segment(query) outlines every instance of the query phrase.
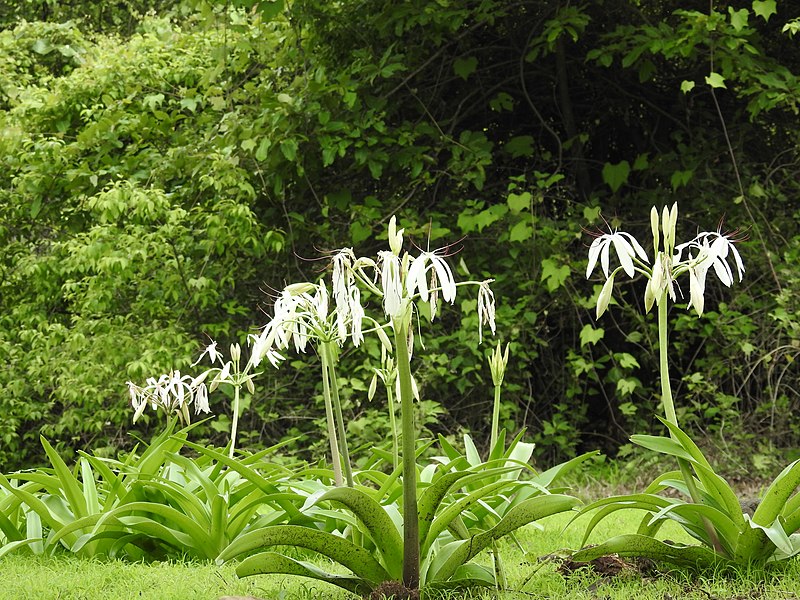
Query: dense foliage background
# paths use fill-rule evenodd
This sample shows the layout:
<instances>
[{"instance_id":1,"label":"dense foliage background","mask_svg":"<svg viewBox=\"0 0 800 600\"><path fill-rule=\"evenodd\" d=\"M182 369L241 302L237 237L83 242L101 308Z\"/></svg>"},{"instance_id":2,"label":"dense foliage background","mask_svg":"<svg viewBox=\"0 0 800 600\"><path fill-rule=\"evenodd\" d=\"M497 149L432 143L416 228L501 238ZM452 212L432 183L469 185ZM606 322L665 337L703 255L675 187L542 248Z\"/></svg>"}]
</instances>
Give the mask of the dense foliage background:
<instances>
[{"instance_id":1,"label":"dense foliage background","mask_svg":"<svg viewBox=\"0 0 800 600\"><path fill-rule=\"evenodd\" d=\"M746 281L730 290L711 283L703 318L673 309L672 361L681 422L718 448L749 447L747 454L729 454L733 471L772 471L777 454L800 443L798 388L800 259L799 202L800 9L792 2L765 0L708 3L605 0L601 2L396 0L390 2L291 0L68 2L25 0L0 7L0 437L0 461L7 469L39 462L41 432L62 449L80 447L110 454L161 428L155 416L131 425L125 382L189 367L210 337L227 346L267 320L273 289L320 275L325 251L348 245L365 254L385 245L385 224L395 213L419 247L453 244L452 265L497 281L499 337L512 345L502 413L507 428L527 427L543 462L598 447L615 454L631 433L653 429L658 403L653 315L642 315L642 280L620 284L619 304L596 323L592 308L601 283L584 278L590 232L617 226L647 240L649 206L680 202L679 236L689 239L698 229L736 230L747 269ZM445 313L425 339L427 353L417 360L424 428L446 434L487 429L492 386L485 360L490 344L477 347L475 300L465 299L462 319ZM242 443L253 447L302 434L304 449L324 443L315 424L323 415L317 370L287 367L266 374L244 404ZM352 436L366 444L386 439L388 421L380 394L369 403L366 390L379 347L345 355L341 384ZM211 400L216 416L198 434L224 444L229 408L223 389Z\"/></svg>"}]
</instances>

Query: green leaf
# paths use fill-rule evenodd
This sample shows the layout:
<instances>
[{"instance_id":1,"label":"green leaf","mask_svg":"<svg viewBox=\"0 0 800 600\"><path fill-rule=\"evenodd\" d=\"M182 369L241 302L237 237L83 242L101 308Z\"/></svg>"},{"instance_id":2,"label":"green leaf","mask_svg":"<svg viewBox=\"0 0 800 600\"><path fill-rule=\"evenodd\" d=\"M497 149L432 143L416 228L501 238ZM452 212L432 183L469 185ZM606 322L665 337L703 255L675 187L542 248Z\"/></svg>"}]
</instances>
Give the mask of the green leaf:
<instances>
[{"instance_id":1,"label":"green leaf","mask_svg":"<svg viewBox=\"0 0 800 600\"><path fill-rule=\"evenodd\" d=\"M519 194L513 193L509 193L507 200L508 206L512 213L517 214L530 208L531 199L532 197L530 193L526 191Z\"/></svg>"},{"instance_id":2,"label":"green leaf","mask_svg":"<svg viewBox=\"0 0 800 600\"><path fill-rule=\"evenodd\" d=\"M464 58L459 57L454 62L453 68L456 75L457 75L466 81L472 73L476 70L478 63L477 57L471 56L470 57Z\"/></svg>"},{"instance_id":3,"label":"green leaf","mask_svg":"<svg viewBox=\"0 0 800 600\"><path fill-rule=\"evenodd\" d=\"M711 72L708 76L705 77L705 82L713 88L726 88L725 79L720 74L715 72Z\"/></svg>"},{"instance_id":4,"label":"green leaf","mask_svg":"<svg viewBox=\"0 0 800 600\"><path fill-rule=\"evenodd\" d=\"M400 533L392 520L383 507L368 494L355 488L338 487L328 491L320 497L318 501L332 501L342 504L352 511L363 525L382 557L383 563L393 578L399 579L402 573L403 549L403 543Z\"/></svg>"},{"instance_id":5,"label":"green leaf","mask_svg":"<svg viewBox=\"0 0 800 600\"><path fill-rule=\"evenodd\" d=\"M685 94L693 90L695 86L696 85L694 81L686 80L685 80L681 82L680 90Z\"/></svg>"},{"instance_id":6,"label":"green leaf","mask_svg":"<svg viewBox=\"0 0 800 600\"><path fill-rule=\"evenodd\" d=\"M387 571L368 550L334 534L306 527L291 525L276 525L262 528L242 535L231 543L220 555L216 562L221 563L258 549L273 546L291 546L311 550L325 556L349 569L360 578L377 583L391 579ZM254 570L247 574L256 574L259 572Z\"/></svg>"},{"instance_id":7,"label":"green leaf","mask_svg":"<svg viewBox=\"0 0 800 600\"><path fill-rule=\"evenodd\" d=\"M593 345L600 341L604 336L604 328L595 328L590 324L586 324L582 329L580 333L580 342L582 347L588 344L592 344Z\"/></svg>"},{"instance_id":8,"label":"green leaf","mask_svg":"<svg viewBox=\"0 0 800 600\"><path fill-rule=\"evenodd\" d=\"M525 241L531 238L533 234L533 229L529 223L521 220L514 225L509 232L509 242L520 242Z\"/></svg>"},{"instance_id":9,"label":"green leaf","mask_svg":"<svg viewBox=\"0 0 800 600\"><path fill-rule=\"evenodd\" d=\"M547 288L551 293L563 285L570 273L569 265L559 265L553 258L547 258L542 261L541 266L542 270L540 280L545 281Z\"/></svg>"},{"instance_id":10,"label":"green leaf","mask_svg":"<svg viewBox=\"0 0 800 600\"><path fill-rule=\"evenodd\" d=\"M510 154L513 158L528 157L532 157L534 153L534 138L531 136L526 135L522 136L515 136L511 138L503 145L503 149Z\"/></svg>"},{"instance_id":11,"label":"green leaf","mask_svg":"<svg viewBox=\"0 0 800 600\"><path fill-rule=\"evenodd\" d=\"M458 540L454 549L449 555L439 554L433 557L428 573L428 581L446 581L453 575L458 567L471 559L495 540L499 539L511 533L517 529L534 521L556 514L570 510L581 502L576 498L560 494L544 495L529 499L512 508L500 521L496 526L484 532L465 540Z\"/></svg>"},{"instance_id":12,"label":"green leaf","mask_svg":"<svg viewBox=\"0 0 800 600\"><path fill-rule=\"evenodd\" d=\"M374 584L362 578L345 575L330 574L309 563L293 559L277 553L267 552L257 554L246 559L236 568L236 574L240 577L262 574L273 574L296 575L327 582L342 588L358 596L365 597L375 588Z\"/></svg>"},{"instance_id":13,"label":"green leaf","mask_svg":"<svg viewBox=\"0 0 800 600\"><path fill-rule=\"evenodd\" d=\"M264 21L267 21L272 19L279 15L284 9L284 0L259 0L257 9Z\"/></svg>"},{"instance_id":14,"label":"green leaf","mask_svg":"<svg viewBox=\"0 0 800 600\"><path fill-rule=\"evenodd\" d=\"M602 180L611 188L612 192L616 192L627 182L631 168L627 160L624 160L616 164L605 163L602 170Z\"/></svg>"},{"instance_id":15,"label":"green leaf","mask_svg":"<svg viewBox=\"0 0 800 600\"><path fill-rule=\"evenodd\" d=\"M633 165L632 170L637 171L645 170L650 166L648 153L644 153L637 155Z\"/></svg>"},{"instance_id":16,"label":"green leaf","mask_svg":"<svg viewBox=\"0 0 800 600\"><path fill-rule=\"evenodd\" d=\"M752 3L752 8L754 13L763 18L767 23L770 17L777 12L776 4L776 0L754 0Z\"/></svg>"},{"instance_id":17,"label":"green leaf","mask_svg":"<svg viewBox=\"0 0 800 600\"><path fill-rule=\"evenodd\" d=\"M87 516L87 510L86 501L80 484L61 458L44 437L40 437L41 442L59 480L61 485L61 490L76 518Z\"/></svg>"},{"instance_id":18,"label":"green leaf","mask_svg":"<svg viewBox=\"0 0 800 600\"><path fill-rule=\"evenodd\" d=\"M771 524L781 513L784 507L800 483L800 460L796 460L783 469L781 473L775 478L764 494L763 498L760 503L753 516L753 521L765 526Z\"/></svg>"},{"instance_id":19,"label":"green leaf","mask_svg":"<svg viewBox=\"0 0 800 600\"><path fill-rule=\"evenodd\" d=\"M280 149L285 158L292 163L296 158L298 147L296 140L292 139L285 139L280 144Z\"/></svg>"},{"instance_id":20,"label":"green leaf","mask_svg":"<svg viewBox=\"0 0 800 600\"><path fill-rule=\"evenodd\" d=\"M728 12L730 16L730 21L732 26L736 32L739 32L748 25L749 11L745 8L736 10L731 6L728 7Z\"/></svg>"},{"instance_id":21,"label":"green leaf","mask_svg":"<svg viewBox=\"0 0 800 600\"><path fill-rule=\"evenodd\" d=\"M667 562L681 567L698 568L714 567L731 568L733 564L711 550L701 546L685 546L663 542L644 535L634 534L624 534L613 538L599 545L583 549L572 555L572 560L579 562L586 562L612 554L616 554L622 557L641 557L653 560Z\"/></svg>"}]
</instances>

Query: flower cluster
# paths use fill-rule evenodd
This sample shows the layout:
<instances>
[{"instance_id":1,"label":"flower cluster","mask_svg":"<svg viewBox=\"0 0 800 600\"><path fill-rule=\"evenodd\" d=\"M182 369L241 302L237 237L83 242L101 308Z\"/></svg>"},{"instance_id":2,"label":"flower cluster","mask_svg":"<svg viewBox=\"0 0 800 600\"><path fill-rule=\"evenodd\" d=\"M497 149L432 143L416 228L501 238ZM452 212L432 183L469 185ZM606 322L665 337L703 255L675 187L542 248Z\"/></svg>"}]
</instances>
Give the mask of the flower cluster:
<instances>
[{"instance_id":1,"label":"flower cluster","mask_svg":"<svg viewBox=\"0 0 800 600\"><path fill-rule=\"evenodd\" d=\"M690 292L687 308L694 309L699 316L703 314L706 277L711 269L725 286L731 286L737 274L740 282L745 270L742 260L732 238L717 232L702 232L690 241L679 245L674 244L677 219L677 203L670 209L664 208L660 219L657 209L653 207L651 211L651 227L653 236L655 256L651 267L648 255L634 237L627 233L614 231L597 237L590 246L586 275L588 279L599 261L606 280L596 302L598 319L607 308L612 296L615 275L622 269L630 278L638 272L648 279L645 295L645 307L648 312L654 303L660 305L668 297L674 302L677 298L675 282L680 275L689 272ZM621 266L610 272L610 250L613 246ZM730 263L731 257L735 266L735 273Z\"/></svg>"},{"instance_id":2,"label":"flower cluster","mask_svg":"<svg viewBox=\"0 0 800 600\"><path fill-rule=\"evenodd\" d=\"M188 423L190 419L188 407L194 403L195 414L210 412L208 401L208 391L205 383L201 380L205 377L193 378L187 375L181 375L180 371L176 370L157 378L148 378L144 386L139 386L131 382L127 382L131 401L134 411L134 422L142 415L147 406L151 405L154 410L162 409L168 414L176 413L182 421Z\"/></svg>"},{"instance_id":3,"label":"flower cluster","mask_svg":"<svg viewBox=\"0 0 800 600\"><path fill-rule=\"evenodd\" d=\"M195 380L175 373L157 380L149 379L147 385L141 388L129 382L136 418L141 415L147 402L164 406L168 411L181 410L182 403L195 399L197 410L208 410L207 394L223 382L238 386L245 384L252 393L254 371L265 358L276 369L285 358L284 354L291 346L297 352L304 352L310 342L317 344L337 343L341 347L349 337L355 346L360 346L366 332L374 332L379 336L384 347L391 348L386 331L399 318L410 319L416 299L429 304L432 319L437 314L440 298L451 304L455 302L457 286L469 283L478 285L479 340L486 325L495 333L495 300L490 286L491 280L457 284L446 260L444 250L422 251L416 256L403 251L403 229L397 229L396 220L392 216L388 230L389 250L379 252L376 260L356 256L351 248L344 248L332 254L332 270L331 295L325 281L296 283L287 286L279 293L274 305L274 315L258 333L249 335L250 358L243 370L239 368L240 349L237 343L231 346L231 361L225 362L214 341L207 347L193 366L207 356L213 365L218 362L222 366L210 368ZM362 292L381 298L383 311L390 323L381 322L367 315L362 304ZM207 391L203 381L213 375Z\"/></svg>"}]
</instances>

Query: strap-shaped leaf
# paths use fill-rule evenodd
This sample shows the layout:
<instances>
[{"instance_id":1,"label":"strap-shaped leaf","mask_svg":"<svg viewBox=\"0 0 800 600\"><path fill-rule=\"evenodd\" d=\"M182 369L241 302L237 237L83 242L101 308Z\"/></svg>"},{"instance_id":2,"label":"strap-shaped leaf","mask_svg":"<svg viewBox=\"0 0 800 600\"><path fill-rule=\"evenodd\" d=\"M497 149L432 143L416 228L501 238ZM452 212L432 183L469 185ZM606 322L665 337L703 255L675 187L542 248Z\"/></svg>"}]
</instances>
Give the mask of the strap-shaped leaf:
<instances>
[{"instance_id":1,"label":"strap-shaped leaf","mask_svg":"<svg viewBox=\"0 0 800 600\"><path fill-rule=\"evenodd\" d=\"M732 568L734 564L706 547L700 546L682 546L674 545L639 534L624 534L613 538L599 545L583 549L573 554L572 560L579 562L587 562L606 555L615 554L624 557L642 557L657 561L663 561L679 566L698 569L714 567L721 568Z\"/></svg>"},{"instance_id":2,"label":"strap-shaped leaf","mask_svg":"<svg viewBox=\"0 0 800 600\"><path fill-rule=\"evenodd\" d=\"M764 526L770 526L782 512L793 493L800 483L800 458L782 470L765 492L763 498L756 509L752 517L754 523Z\"/></svg>"},{"instance_id":3,"label":"strap-shaped leaf","mask_svg":"<svg viewBox=\"0 0 800 600\"><path fill-rule=\"evenodd\" d=\"M23 535L10 519L0 510L0 532L1 530L9 542L19 541L24 539Z\"/></svg>"},{"instance_id":4,"label":"strap-shaped leaf","mask_svg":"<svg viewBox=\"0 0 800 600\"><path fill-rule=\"evenodd\" d=\"M232 542L218 557L217 562L224 562L259 549L274 546L293 546L309 549L325 556L349 569L358 577L371 582L378 583L392 579L387 571L370 552L348 540L330 533L311 528L293 525L278 525L264 528L244 534Z\"/></svg>"},{"instance_id":5,"label":"strap-shaped leaf","mask_svg":"<svg viewBox=\"0 0 800 600\"><path fill-rule=\"evenodd\" d=\"M149 522L156 523L152 518L138 514L143 512L159 517L165 521L166 525L158 524L166 528L168 544L174 545L176 540L180 540L198 556L211 558L217 555L210 542L209 522L202 525L174 507L153 502L137 501L119 506L104 514L95 526L98 530L104 523L116 519L122 522L129 522L125 519L134 519L140 530L146 533L157 530L147 525L147 530L141 528L141 523Z\"/></svg>"},{"instance_id":6,"label":"strap-shaped leaf","mask_svg":"<svg viewBox=\"0 0 800 600\"><path fill-rule=\"evenodd\" d=\"M534 477L533 481L545 487L549 487L561 477L575 469L582 463L591 458L598 456L599 451L591 451L578 456L551 468Z\"/></svg>"},{"instance_id":7,"label":"strap-shaped leaf","mask_svg":"<svg viewBox=\"0 0 800 600\"><path fill-rule=\"evenodd\" d=\"M532 498L511 509L499 523L491 529L465 540L460 540L453 543L454 548L453 552L434 555L427 573L428 581L445 581L451 579L458 567L466 563L495 540L499 539L511 533L520 527L545 517L570 510L581 502L577 499L568 495L554 494Z\"/></svg>"},{"instance_id":8,"label":"strap-shaped leaf","mask_svg":"<svg viewBox=\"0 0 800 600\"><path fill-rule=\"evenodd\" d=\"M741 531L737 524L724 512L712 506L694 503L677 502L672 505L664 508L652 516L651 523L665 518L676 522L698 539L702 540L706 545L713 546L713 541L709 539L705 527L704 520L710 522L728 554L732 555Z\"/></svg>"},{"instance_id":9,"label":"strap-shaped leaf","mask_svg":"<svg viewBox=\"0 0 800 600\"><path fill-rule=\"evenodd\" d=\"M261 574L281 574L302 576L333 584L361 597L365 597L375 588L373 584L361 578L352 576L332 574L324 571L315 566L304 561L298 561L274 552L264 552L247 558L236 568L236 572L239 577Z\"/></svg>"},{"instance_id":10,"label":"strap-shaped leaf","mask_svg":"<svg viewBox=\"0 0 800 600\"><path fill-rule=\"evenodd\" d=\"M392 578L399 579L402 573L403 553L403 542L399 531L390 517L381 505L365 492L355 488L340 487L331 489L320 497L318 501L331 501L341 503L354 513L366 530L382 557L384 565Z\"/></svg>"},{"instance_id":11,"label":"strap-shaped leaf","mask_svg":"<svg viewBox=\"0 0 800 600\"><path fill-rule=\"evenodd\" d=\"M184 444L200 453L209 456L231 468L264 492L265 495L272 496L277 504L285 511L294 522L309 522L308 518L301 514L296 506L284 496L279 496L280 490L271 482L267 480L257 472L240 461L234 458L231 458L226 454L188 441Z\"/></svg>"},{"instance_id":12,"label":"strap-shaped leaf","mask_svg":"<svg viewBox=\"0 0 800 600\"><path fill-rule=\"evenodd\" d=\"M41 442L59 480L60 484L60 491L67 501L71 510L77 519L88 515L86 500L84 496L82 487L71 471L60 456L47 441L44 437L40 437Z\"/></svg>"},{"instance_id":13,"label":"strap-shaped leaf","mask_svg":"<svg viewBox=\"0 0 800 600\"><path fill-rule=\"evenodd\" d=\"M582 516L600 508L593 516L585 532L581 545L585 544L594 529L605 517L619 510L634 509L642 510L653 513L678 501L652 494L630 494L609 497L594 502L582 508L570 521L567 526L568 527L576 520Z\"/></svg>"},{"instance_id":14,"label":"strap-shaped leaf","mask_svg":"<svg viewBox=\"0 0 800 600\"><path fill-rule=\"evenodd\" d=\"M467 510L478 501L481 497L493 494L499 490L515 485L517 483L504 480L491 483L476 491L468 494L452 503L442 510L439 513L427 527L427 531L424 538L422 536L423 521L420 519L420 532L421 550L423 555L428 551L436 537L449 527L450 523L463 512ZM430 514L428 510L425 514Z\"/></svg>"},{"instance_id":15,"label":"strap-shaped leaf","mask_svg":"<svg viewBox=\"0 0 800 600\"><path fill-rule=\"evenodd\" d=\"M736 548L735 559L742 561L761 561L766 560L774 553L775 547L774 543L767 534L766 530L771 527L783 510L800 481L800 460L796 460L786 467L773 481L765 493L764 497L752 516L751 521L757 527L748 527L742 533ZM800 523L800 518L790 515L790 523L793 528Z\"/></svg>"}]
</instances>

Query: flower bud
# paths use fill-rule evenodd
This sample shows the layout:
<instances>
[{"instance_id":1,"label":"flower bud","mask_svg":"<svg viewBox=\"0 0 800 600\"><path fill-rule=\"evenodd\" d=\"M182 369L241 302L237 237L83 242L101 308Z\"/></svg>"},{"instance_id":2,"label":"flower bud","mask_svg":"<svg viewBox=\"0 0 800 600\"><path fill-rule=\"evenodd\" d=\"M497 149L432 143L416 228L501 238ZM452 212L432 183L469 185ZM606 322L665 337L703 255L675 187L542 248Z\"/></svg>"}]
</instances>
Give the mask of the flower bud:
<instances>
[{"instance_id":1,"label":"flower bud","mask_svg":"<svg viewBox=\"0 0 800 600\"><path fill-rule=\"evenodd\" d=\"M654 244L654 252L658 252L659 244L659 224L658 211L654 205L651 209L650 219L651 221L651 228L653 236Z\"/></svg>"},{"instance_id":2,"label":"flower bud","mask_svg":"<svg viewBox=\"0 0 800 600\"><path fill-rule=\"evenodd\" d=\"M612 273L604 284L598 297L596 312L596 318L599 319L601 315L605 312L610 302L612 296L614 281L614 273Z\"/></svg>"},{"instance_id":3,"label":"flower bud","mask_svg":"<svg viewBox=\"0 0 800 600\"><path fill-rule=\"evenodd\" d=\"M403 235L404 229L397 229L396 224L396 217L393 215L390 220L388 228L388 238L390 249L395 256L400 256L403 244Z\"/></svg>"}]
</instances>

